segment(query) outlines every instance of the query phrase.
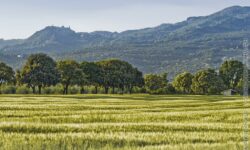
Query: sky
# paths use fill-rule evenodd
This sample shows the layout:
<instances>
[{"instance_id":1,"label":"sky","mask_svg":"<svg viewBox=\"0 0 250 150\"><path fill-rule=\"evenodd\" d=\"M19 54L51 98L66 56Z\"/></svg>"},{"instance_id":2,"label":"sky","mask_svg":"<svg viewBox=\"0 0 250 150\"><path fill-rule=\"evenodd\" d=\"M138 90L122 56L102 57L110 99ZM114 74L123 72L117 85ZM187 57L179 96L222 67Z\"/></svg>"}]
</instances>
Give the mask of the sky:
<instances>
[{"instance_id":1,"label":"sky","mask_svg":"<svg viewBox=\"0 0 250 150\"><path fill-rule=\"evenodd\" d=\"M0 0L0 39L12 39L27 38L35 32L52 25L70 27L77 32L87 32L104 30L107 31L115 31L119 32L132 29L137 29L157 26L163 23L174 23L182 21L191 16L201 16L208 15L228 7L236 5L245 6L250 6L250 0Z\"/></svg>"}]
</instances>

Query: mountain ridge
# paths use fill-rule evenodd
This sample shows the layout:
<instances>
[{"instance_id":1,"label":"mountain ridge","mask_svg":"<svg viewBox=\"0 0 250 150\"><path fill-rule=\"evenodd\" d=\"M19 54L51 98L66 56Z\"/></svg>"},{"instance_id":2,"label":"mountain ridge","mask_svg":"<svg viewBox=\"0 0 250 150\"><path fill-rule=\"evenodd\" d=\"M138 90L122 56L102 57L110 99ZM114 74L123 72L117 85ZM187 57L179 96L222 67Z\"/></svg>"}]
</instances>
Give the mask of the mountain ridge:
<instances>
[{"instance_id":1,"label":"mountain ridge","mask_svg":"<svg viewBox=\"0 0 250 150\"><path fill-rule=\"evenodd\" d=\"M0 61L5 56L13 57L21 55L24 60L31 53L43 52L48 54L57 59L75 59L79 61L96 61L108 58L117 58L125 60L133 64L145 73L152 73L169 72L170 76L183 71L187 71L194 72L200 68L209 67L218 68L221 62L227 59L241 59L242 38L250 38L250 7L233 6L222 10L213 14L206 16L189 17L184 21L173 24L162 24L158 26L136 30L129 30L121 32L98 31L90 32L76 32L69 28L65 27L61 27L49 26L33 34L29 38L13 42L9 44L2 44L0 39ZM23 60L21 59L12 63L8 61L9 64L18 68L22 64Z\"/></svg>"}]
</instances>

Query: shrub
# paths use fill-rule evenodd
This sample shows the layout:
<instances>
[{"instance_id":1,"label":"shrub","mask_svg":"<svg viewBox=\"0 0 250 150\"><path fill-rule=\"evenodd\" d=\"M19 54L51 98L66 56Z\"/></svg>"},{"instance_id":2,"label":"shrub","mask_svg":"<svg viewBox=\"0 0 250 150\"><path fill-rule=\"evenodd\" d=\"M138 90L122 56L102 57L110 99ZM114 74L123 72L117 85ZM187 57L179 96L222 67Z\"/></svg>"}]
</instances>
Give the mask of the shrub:
<instances>
[{"instance_id":1,"label":"shrub","mask_svg":"<svg viewBox=\"0 0 250 150\"><path fill-rule=\"evenodd\" d=\"M84 89L84 91L81 90L83 89L79 87L80 94L84 94L88 94L90 90L90 87L85 86ZM83 92L84 93L82 93L82 92Z\"/></svg>"},{"instance_id":2,"label":"shrub","mask_svg":"<svg viewBox=\"0 0 250 150\"><path fill-rule=\"evenodd\" d=\"M43 94L63 94L63 88L61 84L57 84L59 85L47 87L43 88L42 93Z\"/></svg>"},{"instance_id":3,"label":"shrub","mask_svg":"<svg viewBox=\"0 0 250 150\"><path fill-rule=\"evenodd\" d=\"M147 93L146 89L144 88L146 87L134 87L132 91L132 93Z\"/></svg>"},{"instance_id":4,"label":"shrub","mask_svg":"<svg viewBox=\"0 0 250 150\"><path fill-rule=\"evenodd\" d=\"M88 88L89 92L87 93L94 94L95 94L96 90L95 92L95 87L93 86L91 86Z\"/></svg>"},{"instance_id":5,"label":"shrub","mask_svg":"<svg viewBox=\"0 0 250 150\"><path fill-rule=\"evenodd\" d=\"M63 86L60 84L57 85L53 87L54 91L54 94L63 94Z\"/></svg>"},{"instance_id":6,"label":"shrub","mask_svg":"<svg viewBox=\"0 0 250 150\"><path fill-rule=\"evenodd\" d=\"M147 91L149 92L149 94L157 95L166 94L166 89L165 88L161 88L156 90L151 91Z\"/></svg>"},{"instance_id":7,"label":"shrub","mask_svg":"<svg viewBox=\"0 0 250 150\"><path fill-rule=\"evenodd\" d=\"M166 94L176 94L176 91L172 84L169 83L166 88Z\"/></svg>"},{"instance_id":8,"label":"shrub","mask_svg":"<svg viewBox=\"0 0 250 150\"><path fill-rule=\"evenodd\" d=\"M69 89L69 94L78 94L80 90L79 87L75 86L71 87Z\"/></svg>"},{"instance_id":9,"label":"shrub","mask_svg":"<svg viewBox=\"0 0 250 150\"><path fill-rule=\"evenodd\" d=\"M8 85L1 88L1 94L15 94L16 92L16 87L14 86Z\"/></svg>"},{"instance_id":10,"label":"shrub","mask_svg":"<svg viewBox=\"0 0 250 150\"><path fill-rule=\"evenodd\" d=\"M55 94L54 87L45 87L42 92L44 94Z\"/></svg>"},{"instance_id":11,"label":"shrub","mask_svg":"<svg viewBox=\"0 0 250 150\"><path fill-rule=\"evenodd\" d=\"M21 86L16 88L16 93L19 94L28 94L32 93L30 89L27 87L25 86Z\"/></svg>"},{"instance_id":12,"label":"shrub","mask_svg":"<svg viewBox=\"0 0 250 150\"><path fill-rule=\"evenodd\" d=\"M103 94L105 94L105 89L102 87L100 87L98 91L98 93Z\"/></svg>"}]
</instances>

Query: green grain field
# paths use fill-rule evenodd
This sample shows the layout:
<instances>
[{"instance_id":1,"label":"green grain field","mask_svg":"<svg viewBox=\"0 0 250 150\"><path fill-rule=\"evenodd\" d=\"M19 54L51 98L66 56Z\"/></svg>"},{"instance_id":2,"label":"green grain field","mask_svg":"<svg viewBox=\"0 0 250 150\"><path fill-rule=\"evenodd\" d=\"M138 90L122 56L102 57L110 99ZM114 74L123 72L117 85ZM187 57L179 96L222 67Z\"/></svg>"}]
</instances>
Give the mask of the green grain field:
<instances>
[{"instance_id":1,"label":"green grain field","mask_svg":"<svg viewBox=\"0 0 250 150\"><path fill-rule=\"evenodd\" d=\"M242 138L242 125L243 105L241 97L203 96L160 96L138 95L107 95L51 96L14 96L2 95L0 98L0 150L7 150L70 150L99 149L106 150L118 149L173 150L207 150L205 149L218 150L222 149L229 150L242 149L243 145Z\"/></svg>"}]
</instances>

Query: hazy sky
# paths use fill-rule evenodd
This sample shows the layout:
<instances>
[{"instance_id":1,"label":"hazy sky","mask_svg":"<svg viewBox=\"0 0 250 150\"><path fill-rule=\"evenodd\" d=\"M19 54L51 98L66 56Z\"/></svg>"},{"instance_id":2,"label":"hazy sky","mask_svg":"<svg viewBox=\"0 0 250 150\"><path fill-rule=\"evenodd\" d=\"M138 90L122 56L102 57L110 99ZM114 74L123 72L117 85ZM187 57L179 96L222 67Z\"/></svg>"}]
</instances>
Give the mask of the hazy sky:
<instances>
[{"instance_id":1,"label":"hazy sky","mask_svg":"<svg viewBox=\"0 0 250 150\"><path fill-rule=\"evenodd\" d=\"M207 15L233 5L250 6L250 0L0 0L0 38L10 39L11 38L26 38L35 32L49 25L63 26L69 26L76 31L86 32L98 30L119 31L157 26L163 23L173 23L185 20L188 16L198 16Z\"/></svg>"}]
</instances>

